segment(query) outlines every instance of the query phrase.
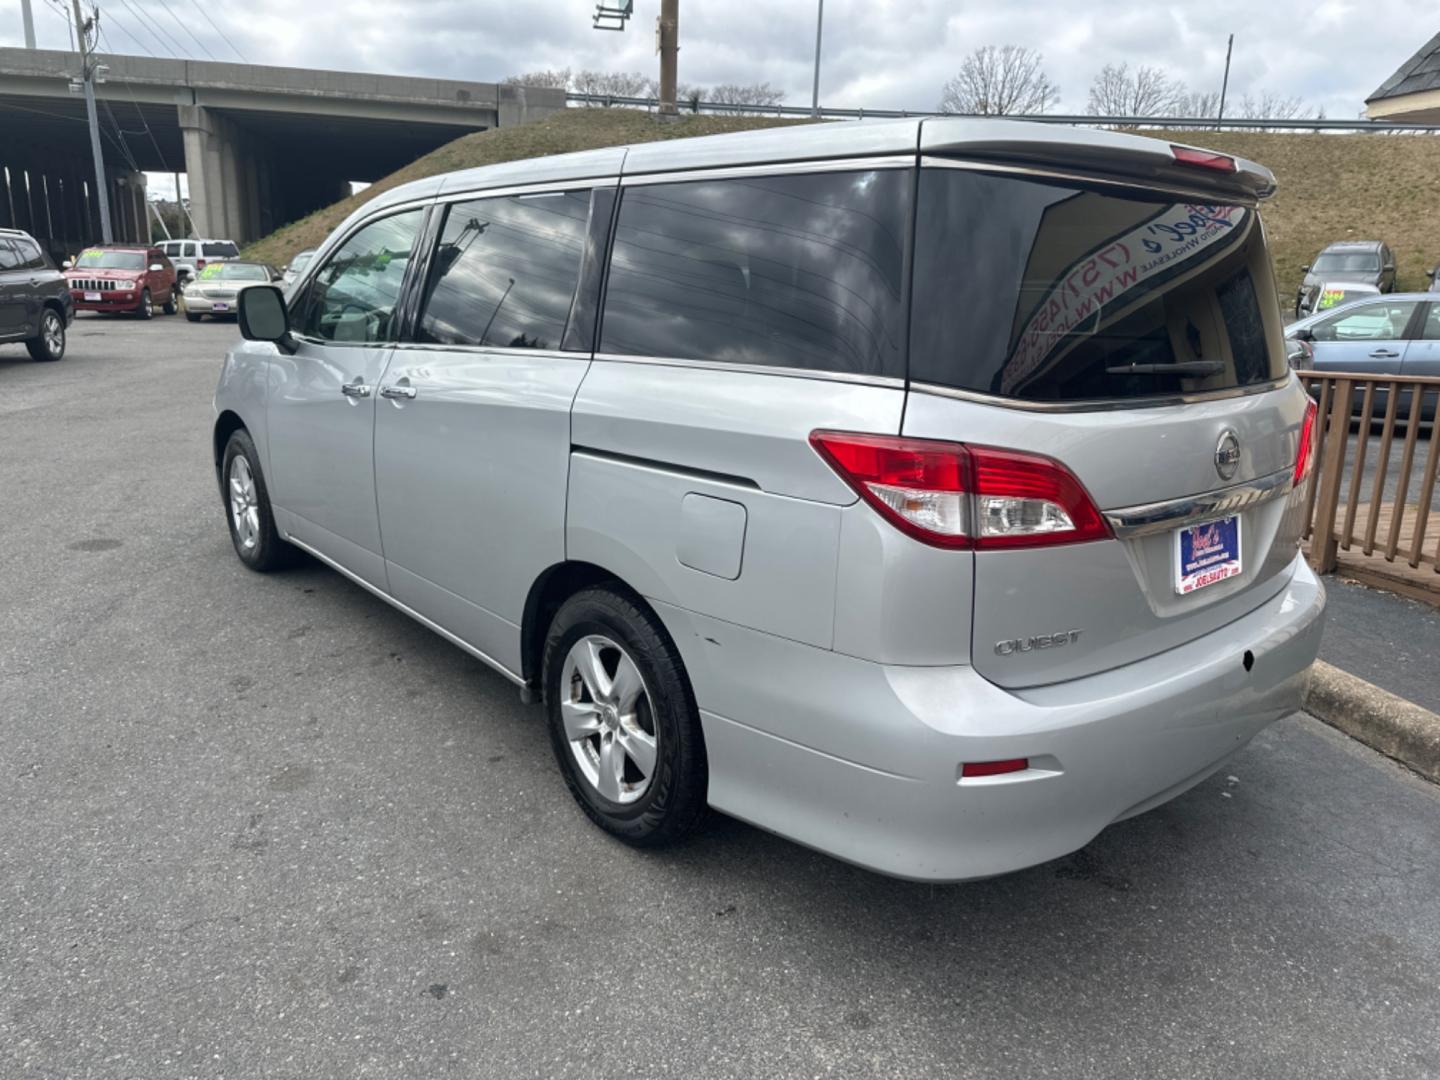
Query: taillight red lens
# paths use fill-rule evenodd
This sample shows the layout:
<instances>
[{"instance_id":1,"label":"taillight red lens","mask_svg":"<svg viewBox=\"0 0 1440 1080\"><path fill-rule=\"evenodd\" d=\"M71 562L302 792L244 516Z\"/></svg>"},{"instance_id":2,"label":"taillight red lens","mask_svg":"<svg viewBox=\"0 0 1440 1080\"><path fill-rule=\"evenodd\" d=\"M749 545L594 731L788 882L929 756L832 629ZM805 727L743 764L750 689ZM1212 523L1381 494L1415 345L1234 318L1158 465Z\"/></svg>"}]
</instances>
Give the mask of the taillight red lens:
<instances>
[{"instance_id":1,"label":"taillight red lens","mask_svg":"<svg viewBox=\"0 0 1440 1080\"><path fill-rule=\"evenodd\" d=\"M814 448L859 495L893 525L925 543L948 548L1013 548L1047 546L1104 539L1112 535L1107 523L1078 479L1058 461L1041 455L940 441L818 430L809 437Z\"/></svg>"},{"instance_id":2,"label":"taillight red lens","mask_svg":"<svg viewBox=\"0 0 1440 1080\"><path fill-rule=\"evenodd\" d=\"M1172 144L1171 148L1175 162L1230 173L1238 171L1235 158L1213 152Z\"/></svg>"},{"instance_id":3,"label":"taillight red lens","mask_svg":"<svg viewBox=\"0 0 1440 1080\"><path fill-rule=\"evenodd\" d=\"M968 519L969 458L965 446L948 442L843 432L814 431L810 437L811 444L843 480L896 527L918 539L935 546L961 548L970 546Z\"/></svg>"},{"instance_id":4,"label":"taillight red lens","mask_svg":"<svg viewBox=\"0 0 1440 1080\"><path fill-rule=\"evenodd\" d=\"M1292 481L1293 487L1298 487L1308 475L1313 465L1313 441L1318 412L1317 404L1311 399L1307 405L1301 428L1297 454Z\"/></svg>"}]
</instances>

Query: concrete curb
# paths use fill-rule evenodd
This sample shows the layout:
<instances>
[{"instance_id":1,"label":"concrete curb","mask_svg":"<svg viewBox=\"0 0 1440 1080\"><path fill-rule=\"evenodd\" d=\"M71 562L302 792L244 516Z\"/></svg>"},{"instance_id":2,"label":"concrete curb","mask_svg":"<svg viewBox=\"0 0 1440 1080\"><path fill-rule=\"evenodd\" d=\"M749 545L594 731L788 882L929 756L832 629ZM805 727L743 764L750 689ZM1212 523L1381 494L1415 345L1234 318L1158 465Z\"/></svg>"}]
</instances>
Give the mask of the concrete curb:
<instances>
[{"instance_id":1,"label":"concrete curb","mask_svg":"<svg viewBox=\"0 0 1440 1080\"><path fill-rule=\"evenodd\" d=\"M1440 716L1318 659L1313 668L1304 708L1311 714L1435 782L1440 783Z\"/></svg>"}]
</instances>

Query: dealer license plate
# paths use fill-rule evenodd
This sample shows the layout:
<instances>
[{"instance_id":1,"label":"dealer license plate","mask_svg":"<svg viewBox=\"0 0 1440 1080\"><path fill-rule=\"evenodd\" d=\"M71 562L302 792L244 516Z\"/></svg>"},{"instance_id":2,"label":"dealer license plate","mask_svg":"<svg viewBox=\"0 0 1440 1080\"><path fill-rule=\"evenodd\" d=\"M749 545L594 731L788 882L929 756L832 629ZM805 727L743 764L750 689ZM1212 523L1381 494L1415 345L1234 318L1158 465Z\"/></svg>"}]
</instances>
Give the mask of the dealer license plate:
<instances>
[{"instance_id":1,"label":"dealer license plate","mask_svg":"<svg viewBox=\"0 0 1440 1080\"><path fill-rule=\"evenodd\" d=\"M1175 589L1178 594L1184 595L1239 575L1242 571L1240 517L1233 516L1178 529L1175 534L1175 556L1176 562Z\"/></svg>"},{"instance_id":2,"label":"dealer license plate","mask_svg":"<svg viewBox=\"0 0 1440 1080\"><path fill-rule=\"evenodd\" d=\"M96 302L101 300L102 296L100 292L85 291L84 296L84 300L88 302Z\"/></svg>"},{"instance_id":3,"label":"dealer license plate","mask_svg":"<svg viewBox=\"0 0 1440 1080\"><path fill-rule=\"evenodd\" d=\"M212 310L217 311L229 311L230 305L225 302L216 302L212 304Z\"/></svg>"}]
</instances>

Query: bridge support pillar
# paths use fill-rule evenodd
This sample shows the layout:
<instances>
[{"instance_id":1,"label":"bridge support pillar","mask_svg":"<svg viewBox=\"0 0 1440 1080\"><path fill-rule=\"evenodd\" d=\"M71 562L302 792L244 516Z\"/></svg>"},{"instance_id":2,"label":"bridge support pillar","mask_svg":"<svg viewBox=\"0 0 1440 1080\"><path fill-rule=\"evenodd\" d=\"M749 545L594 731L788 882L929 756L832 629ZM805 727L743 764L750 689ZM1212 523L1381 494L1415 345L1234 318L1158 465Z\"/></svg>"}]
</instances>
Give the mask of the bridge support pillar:
<instances>
[{"instance_id":1,"label":"bridge support pillar","mask_svg":"<svg viewBox=\"0 0 1440 1080\"><path fill-rule=\"evenodd\" d=\"M177 107L183 136L191 215L201 236L228 239L244 244L263 235L263 228L258 173L267 167L262 150L249 135L225 117L203 106L183 105Z\"/></svg>"}]
</instances>

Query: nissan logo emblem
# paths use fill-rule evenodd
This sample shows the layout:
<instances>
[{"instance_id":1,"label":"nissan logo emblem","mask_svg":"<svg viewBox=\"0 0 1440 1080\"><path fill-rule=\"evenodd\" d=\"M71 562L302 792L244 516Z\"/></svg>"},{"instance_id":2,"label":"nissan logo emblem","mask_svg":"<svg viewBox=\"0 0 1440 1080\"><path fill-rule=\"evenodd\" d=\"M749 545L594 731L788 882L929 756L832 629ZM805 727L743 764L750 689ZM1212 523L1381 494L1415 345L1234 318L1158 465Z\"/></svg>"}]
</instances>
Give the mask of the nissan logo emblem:
<instances>
[{"instance_id":1,"label":"nissan logo emblem","mask_svg":"<svg viewBox=\"0 0 1440 1080\"><path fill-rule=\"evenodd\" d=\"M1240 446L1238 438L1232 430L1226 430L1221 436L1214 452L1214 462L1217 473L1222 480L1229 480L1233 478L1238 469L1240 458Z\"/></svg>"}]
</instances>

